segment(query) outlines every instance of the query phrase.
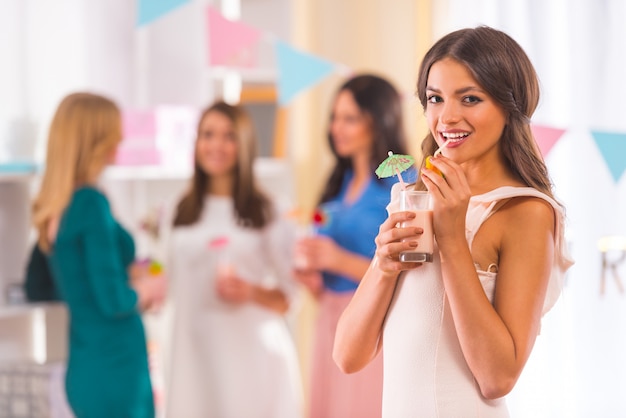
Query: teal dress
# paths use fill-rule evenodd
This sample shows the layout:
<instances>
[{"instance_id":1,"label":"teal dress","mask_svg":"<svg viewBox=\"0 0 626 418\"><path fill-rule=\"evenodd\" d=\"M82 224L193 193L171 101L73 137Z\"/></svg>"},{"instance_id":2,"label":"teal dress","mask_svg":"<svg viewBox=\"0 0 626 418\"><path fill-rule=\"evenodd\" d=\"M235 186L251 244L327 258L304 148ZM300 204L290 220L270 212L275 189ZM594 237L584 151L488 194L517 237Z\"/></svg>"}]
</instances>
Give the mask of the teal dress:
<instances>
[{"instance_id":1,"label":"teal dress","mask_svg":"<svg viewBox=\"0 0 626 418\"><path fill-rule=\"evenodd\" d=\"M63 301L67 304L70 316L69 339L69 352L66 379L66 388L68 400L77 418L115 417L124 418L154 418L154 405L148 366L146 340L142 320L137 308L137 295L128 283L128 268L134 258L134 243L132 237L113 217L106 197L93 187L84 187L75 191L61 219L57 236L49 258L54 280Z\"/></svg>"}]
</instances>

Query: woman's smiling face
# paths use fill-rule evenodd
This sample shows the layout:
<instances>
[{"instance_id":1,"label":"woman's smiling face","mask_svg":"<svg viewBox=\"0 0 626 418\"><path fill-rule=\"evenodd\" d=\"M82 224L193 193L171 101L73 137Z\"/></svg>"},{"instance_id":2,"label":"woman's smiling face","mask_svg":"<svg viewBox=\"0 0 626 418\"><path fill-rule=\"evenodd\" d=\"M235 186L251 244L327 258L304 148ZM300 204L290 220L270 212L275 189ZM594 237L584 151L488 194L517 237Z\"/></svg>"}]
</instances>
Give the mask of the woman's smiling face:
<instances>
[{"instance_id":1,"label":"woman's smiling face","mask_svg":"<svg viewBox=\"0 0 626 418\"><path fill-rule=\"evenodd\" d=\"M443 154L459 163L475 159L479 159L492 154L497 158L499 141L506 123L507 117L501 106L479 85L466 66L459 62L450 58L444 58L431 66L428 76L428 81L426 90L427 102L425 112L429 129L440 147L446 140L450 140Z\"/></svg>"},{"instance_id":2,"label":"woman's smiling face","mask_svg":"<svg viewBox=\"0 0 626 418\"><path fill-rule=\"evenodd\" d=\"M339 93L335 101L332 112L330 130L331 135L334 146L337 153L340 157L349 158L353 157L358 154L369 154L372 146L373 136L371 122L368 116L361 111L351 92L345 89Z\"/></svg>"},{"instance_id":3,"label":"woman's smiling face","mask_svg":"<svg viewBox=\"0 0 626 418\"><path fill-rule=\"evenodd\" d=\"M196 157L200 166L205 173L212 176L217 176L226 175L232 173L237 163L237 153L238 147L236 134L234 126L231 120L225 115L218 111L210 111L203 119L200 125L196 147Z\"/></svg>"}]
</instances>

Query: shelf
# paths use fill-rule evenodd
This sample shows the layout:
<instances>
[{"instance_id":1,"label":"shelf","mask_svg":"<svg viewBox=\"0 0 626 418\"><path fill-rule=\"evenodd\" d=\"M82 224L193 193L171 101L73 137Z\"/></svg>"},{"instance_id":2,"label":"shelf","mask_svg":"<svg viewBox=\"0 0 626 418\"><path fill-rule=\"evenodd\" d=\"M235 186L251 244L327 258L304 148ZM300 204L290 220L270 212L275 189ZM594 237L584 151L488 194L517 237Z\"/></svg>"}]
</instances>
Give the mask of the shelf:
<instances>
[{"instance_id":1,"label":"shelf","mask_svg":"<svg viewBox=\"0 0 626 418\"><path fill-rule=\"evenodd\" d=\"M7 163L0 163L0 182L26 181L29 180L39 172L39 166L32 162L11 162Z\"/></svg>"},{"instance_id":2,"label":"shelf","mask_svg":"<svg viewBox=\"0 0 626 418\"><path fill-rule=\"evenodd\" d=\"M108 180L185 180L190 178L193 174L192 167L186 167L146 166L124 166L114 165L107 168L103 174L103 179ZM263 177L275 175L288 175L289 171L289 166L287 161L283 159L269 158L258 158L255 163L255 170L259 176Z\"/></svg>"},{"instance_id":3,"label":"shelf","mask_svg":"<svg viewBox=\"0 0 626 418\"><path fill-rule=\"evenodd\" d=\"M68 317L67 310L64 304L58 302L54 303L40 303L0 306L0 328L3 332L3 337L0 343L0 363L4 364L21 362L41 364L52 362L64 361L67 356L67 339Z\"/></svg>"},{"instance_id":4,"label":"shelf","mask_svg":"<svg viewBox=\"0 0 626 418\"><path fill-rule=\"evenodd\" d=\"M177 180L190 178L192 174L192 169L178 168L158 166L123 166L115 165L107 167L103 174L103 179L108 180Z\"/></svg>"},{"instance_id":5,"label":"shelf","mask_svg":"<svg viewBox=\"0 0 626 418\"><path fill-rule=\"evenodd\" d=\"M113 165L106 168L103 174L104 180L185 180L190 178L193 174L192 167L172 167L153 165L155 166L129 166ZM0 182L22 181L26 181L31 179L40 173L39 167L34 164L21 164L12 163L8 164L0 164ZM260 176L275 175L284 175L289 173L289 166L287 161L282 159L262 157L257 159L255 163L255 170Z\"/></svg>"}]
</instances>

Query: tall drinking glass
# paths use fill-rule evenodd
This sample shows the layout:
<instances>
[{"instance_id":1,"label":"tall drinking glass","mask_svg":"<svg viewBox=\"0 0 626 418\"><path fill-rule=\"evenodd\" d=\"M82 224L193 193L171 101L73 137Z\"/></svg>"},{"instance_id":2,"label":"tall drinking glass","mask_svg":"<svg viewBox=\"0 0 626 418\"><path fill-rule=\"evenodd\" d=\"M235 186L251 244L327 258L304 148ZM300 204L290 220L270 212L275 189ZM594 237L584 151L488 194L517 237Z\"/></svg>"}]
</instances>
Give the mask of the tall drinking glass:
<instances>
[{"instance_id":1,"label":"tall drinking glass","mask_svg":"<svg viewBox=\"0 0 626 418\"><path fill-rule=\"evenodd\" d=\"M399 260L405 262L432 262L433 258L434 243L433 222L433 216L431 196L428 191L404 190L400 192L400 211L413 211L416 215L414 219L402 223L401 227L419 227L423 229L423 233L417 238L418 245L415 249L400 253ZM415 238L408 238L412 240Z\"/></svg>"}]
</instances>

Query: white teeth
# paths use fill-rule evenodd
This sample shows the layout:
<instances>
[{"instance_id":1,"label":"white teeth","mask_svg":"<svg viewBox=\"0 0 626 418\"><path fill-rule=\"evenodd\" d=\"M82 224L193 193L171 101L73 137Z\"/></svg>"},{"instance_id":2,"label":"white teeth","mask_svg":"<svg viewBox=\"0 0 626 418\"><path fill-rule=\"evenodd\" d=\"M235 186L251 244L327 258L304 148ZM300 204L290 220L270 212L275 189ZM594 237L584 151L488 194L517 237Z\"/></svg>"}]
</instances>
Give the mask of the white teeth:
<instances>
[{"instance_id":1,"label":"white teeth","mask_svg":"<svg viewBox=\"0 0 626 418\"><path fill-rule=\"evenodd\" d=\"M458 140L459 140L468 136L470 134L468 133L443 133L442 131L442 136L447 139Z\"/></svg>"}]
</instances>

